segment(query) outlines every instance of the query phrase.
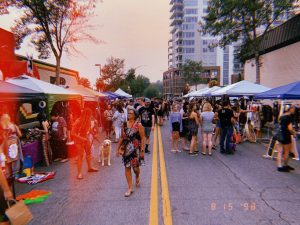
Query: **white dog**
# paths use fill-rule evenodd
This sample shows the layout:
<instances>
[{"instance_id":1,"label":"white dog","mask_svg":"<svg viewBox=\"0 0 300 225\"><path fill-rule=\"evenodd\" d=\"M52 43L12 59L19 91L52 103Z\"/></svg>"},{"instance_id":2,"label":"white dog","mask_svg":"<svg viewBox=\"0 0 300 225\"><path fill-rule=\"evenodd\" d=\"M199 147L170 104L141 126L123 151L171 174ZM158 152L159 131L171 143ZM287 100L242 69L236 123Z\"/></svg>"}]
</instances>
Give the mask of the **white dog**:
<instances>
[{"instance_id":1,"label":"white dog","mask_svg":"<svg viewBox=\"0 0 300 225\"><path fill-rule=\"evenodd\" d=\"M101 146L100 144L100 154L99 163L102 162L102 166L104 166L104 161L106 158L108 162L108 166L111 166L110 160L111 150L111 141L107 139L105 139L102 144Z\"/></svg>"}]
</instances>

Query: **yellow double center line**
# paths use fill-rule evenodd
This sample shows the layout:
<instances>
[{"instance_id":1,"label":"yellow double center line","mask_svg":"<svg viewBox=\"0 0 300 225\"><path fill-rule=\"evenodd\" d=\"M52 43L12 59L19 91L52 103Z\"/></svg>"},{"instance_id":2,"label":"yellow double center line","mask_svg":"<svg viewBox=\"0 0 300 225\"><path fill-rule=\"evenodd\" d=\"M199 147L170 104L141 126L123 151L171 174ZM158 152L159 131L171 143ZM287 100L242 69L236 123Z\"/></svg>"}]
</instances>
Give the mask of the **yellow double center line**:
<instances>
[{"instance_id":1,"label":"yellow double center line","mask_svg":"<svg viewBox=\"0 0 300 225\"><path fill-rule=\"evenodd\" d=\"M166 166L164 157L164 153L161 135L161 128L156 126L154 133L153 151L152 168L151 192L150 206L150 210L149 223L151 225L158 225L158 215L159 217L158 208L158 155L157 151L159 148L160 168L161 183L162 195L162 199L163 219L165 225L172 225L172 214L169 195L167 176L166 170Z\"/></svg>"}]
</instances>

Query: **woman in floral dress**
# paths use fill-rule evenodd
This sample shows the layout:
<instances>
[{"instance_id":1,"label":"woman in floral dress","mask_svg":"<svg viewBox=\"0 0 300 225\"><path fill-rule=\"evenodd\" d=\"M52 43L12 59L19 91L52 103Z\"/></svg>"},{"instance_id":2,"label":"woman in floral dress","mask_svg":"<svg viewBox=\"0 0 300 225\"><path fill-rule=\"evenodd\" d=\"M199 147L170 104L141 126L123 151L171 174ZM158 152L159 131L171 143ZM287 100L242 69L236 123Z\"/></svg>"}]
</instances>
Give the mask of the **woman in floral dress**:
<instances>
[{"instance_id":1,"label":"woman in floral dress","mask_svg":"<svg viewBox=\"0 0 300 225\"><path fill-rule=\"evenodd\" d=\"M139 154L143 159L144 153L144 129L142 125L137 120L138 116L138 112L131 106L128 110L128 121L124 123L122 130L122 134L119 140L117 155L122 155L125 168L125 174L128 185L128 190L125 194L125 197L129 197L133 192L132 177L132 168L136 176L136 187L140 187L140 177L139 158Z\"/></svg>"}]
</instances>

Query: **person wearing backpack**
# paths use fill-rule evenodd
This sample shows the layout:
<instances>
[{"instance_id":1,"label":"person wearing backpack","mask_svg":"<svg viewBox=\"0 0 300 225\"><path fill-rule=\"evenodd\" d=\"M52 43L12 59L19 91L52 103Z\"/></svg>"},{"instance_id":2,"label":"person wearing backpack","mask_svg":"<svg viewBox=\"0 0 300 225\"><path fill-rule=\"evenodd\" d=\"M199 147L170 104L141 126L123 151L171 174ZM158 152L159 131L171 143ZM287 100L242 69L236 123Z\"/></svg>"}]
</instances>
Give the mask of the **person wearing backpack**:
<instances>
[{"instance_id":1,"label":"person wearing backpack","mask_svg":"<svg viewBox=\"0 0 300 225\"><path fill-rule=\"evenodd\" d=\"M223 105L222 109L218 111L218 116L220 121L221 129L220 149L220 152L224 154L233 154L233 152L234 151L230 150L230 143L231 137L233 134L233 125L232 125L234 121L233 116L234 118L233 112L230 108L230 105L228 100L224 100L226 101L223 101ZM224 145L225 142L225 147Z\"/></svg>"}]
</instances>

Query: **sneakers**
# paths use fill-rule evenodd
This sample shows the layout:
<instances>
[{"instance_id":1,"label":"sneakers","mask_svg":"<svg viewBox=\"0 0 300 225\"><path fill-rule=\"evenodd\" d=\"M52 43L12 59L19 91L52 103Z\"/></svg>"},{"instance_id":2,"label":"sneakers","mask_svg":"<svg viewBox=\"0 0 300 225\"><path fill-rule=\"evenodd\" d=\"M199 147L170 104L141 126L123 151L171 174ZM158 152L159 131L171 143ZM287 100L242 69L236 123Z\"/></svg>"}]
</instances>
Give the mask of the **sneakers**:
<instances>
[{"instance_id":1,"label":"sneakers","mask_svg":"<svg viewBox=\"0 0 300 225\"><path fill-rule=\"evenodd\" d=\"M192 156L197 156L198 154L199 153L193 152L194 153L189 152L189 155Z\"/></svg>"},{"instance_id":2,"label":"sneakers","mask_svg":"<svg viewBox=\"0 0 300 225\"><path fill-rule=\"evenodd\" d=\"M296 169L288 165L287 165L283 167L287 168L287 169L292 171Z\"/></svg>"},{"instance_id":3,"label":"sneakers","mask_svg":"<svg viewBox=\"0 0 300 225\"><path fill-rule=\"evenodd\" d=\"M289 172L290 171L287 167L283 166L285 167L279 167L276 169L280 172Z\"/></svg>"}]
</instances>

